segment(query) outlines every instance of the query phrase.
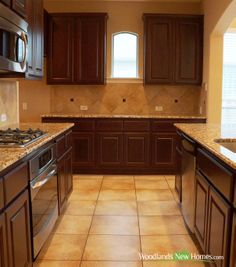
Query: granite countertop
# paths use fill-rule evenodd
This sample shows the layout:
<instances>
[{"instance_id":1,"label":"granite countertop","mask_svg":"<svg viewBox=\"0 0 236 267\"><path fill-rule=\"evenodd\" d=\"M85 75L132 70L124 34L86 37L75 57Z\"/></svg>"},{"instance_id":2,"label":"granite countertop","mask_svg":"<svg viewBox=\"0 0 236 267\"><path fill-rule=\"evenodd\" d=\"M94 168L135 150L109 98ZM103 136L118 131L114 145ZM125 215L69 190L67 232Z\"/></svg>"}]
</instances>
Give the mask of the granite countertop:
<instances>
[{"instance_id":1,"label":"granite countertop","mask_svg":"<svg viewBox=\"0 0 236 267\"><path fill-rule=\"evenodd\" d=\"M16 128L16 127L24 130L29 128L36 129L38 128L48 133L47 134L47 135L29 145L24 148L0 148L0 171L2 171L19 160L23 158L40 147L53 139L72 127L73 127L74 123L59 123L61 124L55 123L22 123L18 124L10 125L11 128Z\"/></svg>"},{"instance_id":2,"label":"granite countertop","mask_svg":"<svg viewBox=\"0 0 236 267\"><path fill-rule=\"evenodd\" d=\"M192 116L172 115L133 115L111 114L91 114L87 113L81 114L77 114L65 113L66 114L59 113L53 113L51 114L45 114L40 117L45 118L54 118L52 117L61 118L147 118L174 119L206 119L206 117L202 116Z\"/></svg>"},{"instance_id":3,"label":"granite countertop","mask_svg":"<svg viewBox=\"0 0 236 267\"><path fill-rule=\"evenodd\" d=\"M236 124L227 125L213 124L208 123L204 124L192 124L176 123L175 126L198 143L200 144L213 154L230 166L236 170L236 153L234 153L217 143L213 140L219 139L223 139L223 141L232 142L236 142Z\"/></svg>"}]
</instances>

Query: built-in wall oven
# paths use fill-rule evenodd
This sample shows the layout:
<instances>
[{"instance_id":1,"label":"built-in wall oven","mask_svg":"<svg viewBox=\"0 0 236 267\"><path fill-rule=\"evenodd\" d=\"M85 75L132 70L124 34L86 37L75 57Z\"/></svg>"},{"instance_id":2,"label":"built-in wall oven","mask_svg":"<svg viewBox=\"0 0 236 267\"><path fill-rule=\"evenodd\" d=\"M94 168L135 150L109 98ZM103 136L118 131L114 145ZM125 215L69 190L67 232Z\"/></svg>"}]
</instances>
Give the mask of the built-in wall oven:
<instances>
[{"instance_id":1,"label":"built-in wall oven","mask_svg":"<svg viewBox=\"0 0 236 267\"><path fill-rule=\"evenodd\" d=\"M19 72L21 73L26 71L27 57L27 29L28 25L26 21L25 21L20 17L4 5L0 3L0 72L8 73L11 72Z\"/></svg>"},{"instance_id":2,"label":"built-in wall oven","mask_svg":"<svg viewBox=\"0 0 236 267\"><path fill-rule=\"evenodd\" d=\"M35 260L43 245L47 239L55 224L58 217L58 200L57 177L57 170L56 161L55 144L51 144L46 147L32 159L30 161L30 187L31 209L32 226L33 244L33 255Z\"/></svg>"}]
</instances>

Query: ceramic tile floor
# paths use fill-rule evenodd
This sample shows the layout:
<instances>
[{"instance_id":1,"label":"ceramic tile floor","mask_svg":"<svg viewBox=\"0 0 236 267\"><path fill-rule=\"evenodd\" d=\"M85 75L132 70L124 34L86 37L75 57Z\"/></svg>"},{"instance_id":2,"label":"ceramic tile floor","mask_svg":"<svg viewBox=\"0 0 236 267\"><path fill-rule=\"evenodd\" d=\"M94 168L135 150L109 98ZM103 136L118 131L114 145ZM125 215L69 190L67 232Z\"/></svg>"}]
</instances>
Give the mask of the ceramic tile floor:
<instances>
[{"instance_id":1,"label":"ceramic tile floor","mask_svg":"<svg viewBox=\"0 0 236 267\"><path fill-rule=\"evenodd\" d=\"M138 253L151 254L157 253L162 254L171 253L177 251L187 250L191 252L198 252L185 227L178 205L176 201L177 197L174 190L174 176L112 176L82 175L80 176L74 176L74 188L64 212L57 223L49 239L39 255L37 260L34 265L36 267L151 267L156 266L175 267L188 267L192 264L180 262L179 263L169 262L140 261ZM205 266L202 264L198 263L192 265L196 267Z\"/></svg>"}]
</instances>

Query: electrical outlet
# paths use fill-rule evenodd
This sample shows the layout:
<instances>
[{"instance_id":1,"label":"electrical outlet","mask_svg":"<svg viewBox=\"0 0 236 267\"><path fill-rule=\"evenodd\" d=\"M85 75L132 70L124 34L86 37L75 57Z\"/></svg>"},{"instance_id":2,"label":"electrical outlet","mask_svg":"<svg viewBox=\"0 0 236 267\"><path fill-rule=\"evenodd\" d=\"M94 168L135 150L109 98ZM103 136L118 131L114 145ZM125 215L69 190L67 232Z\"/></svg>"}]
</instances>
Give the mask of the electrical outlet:
<instances>
[{"instance_id":1,"label":"electrical outlet","mask_svg":"<svg viewBox=\"0 0 236 267\"><path fill-rule=\"evenodd\" d=\"M23 102L22 104L22 108L23 110L27 110L28 109L28 105L27 102Z\"/></svg>"},{"instance_id":2,"label":"electrical outlet","mask_svg":"<svg viewBox=\"0 0 236 267\"><path fill-rule=\"evenodd\" d=\"M0 115L0 120L1 122L5 122L7 119L7 115L3 113L3 114Z\"/></svg>"},{"instance_id":3,"label":"electrical outlet","mask_svg":"<svg viewBox=\"0 0 236 267\"><path fill-rule=\"evenodd\" d=\"M208 89L208 84L207 83L203 83L203 88L206 92Z\"/></svg>"},{"instance_id":4,"label":"electrical outlet","mask_svg":"<svg viewBox=\"0 0 236 267\"><path fill-rule=\"evenodd\" d=\"M163 106L155 106L155 111L157 111L158 112L163 111Z\"/></svg>"},{"instance_id":5,"label":"electrical outlet","mask_svg":"<svg viewBox=\"0 0 236 267\"><path fill-rule=\"evenodd\" d=\"M80 105L80 110L83 111L87 111L88 110L88 106L86 105Z\"/></svg>"}]
</instances>

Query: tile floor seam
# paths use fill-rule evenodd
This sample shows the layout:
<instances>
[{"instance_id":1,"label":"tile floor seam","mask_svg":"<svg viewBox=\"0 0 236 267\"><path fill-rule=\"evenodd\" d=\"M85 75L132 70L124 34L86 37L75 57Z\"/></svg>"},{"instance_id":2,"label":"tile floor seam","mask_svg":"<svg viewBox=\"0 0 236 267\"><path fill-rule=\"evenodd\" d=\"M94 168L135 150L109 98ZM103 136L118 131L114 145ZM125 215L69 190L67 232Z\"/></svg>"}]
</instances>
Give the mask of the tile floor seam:
<instances>
[{"instance_id":1,"label":"tile floor seam","mask_svg":"<svg viewBox=\"0 0 236 267\"><path fill-rule=\"evenodd\" d=\"M142 249L141 234L140 224L139 217L139 208L138 203L137 192L135 176L133 176L134 180L134 186L135 190L136 202L137 216L138 222L139 238L140 249L140 253L142 253ZM143 263L144 262L140 260L141 262L142 267L144 266Z\"/></svg>"},{"instance_id":2,"label":"tile floor seam","mask_svg":"<svg viewBox=\"0 0 236 267\"><path fill-rule=\"evenodd\" d=\"M88 240L90 233L90 232L94 218L97 205L97 204L101 190L103 183L104 179L104 175L103 175L101 180L102 180L99 191L97 197L96 202L92 216L92 217L89 229L88 228L88 233L87 238L85 242L85 243L81 257L81 261L79 267L83 266L82 265L82 263L84 255Z\"/></svg>"},{"instance_id":3,"label":"tile floor seam","mask_svg":"<svg viewBox=\"0 0 236 267\"><path fill-rule=\"evenodd\" d=\"M178 204L178 205L180 209L180 203L177 202L174 194L171 187L170 186L168 182L168 178L167 180L166 176L164 176L170 190L175 202ZM180 211L181 213L181 210Z\"/></svg>"}]
</instances>

